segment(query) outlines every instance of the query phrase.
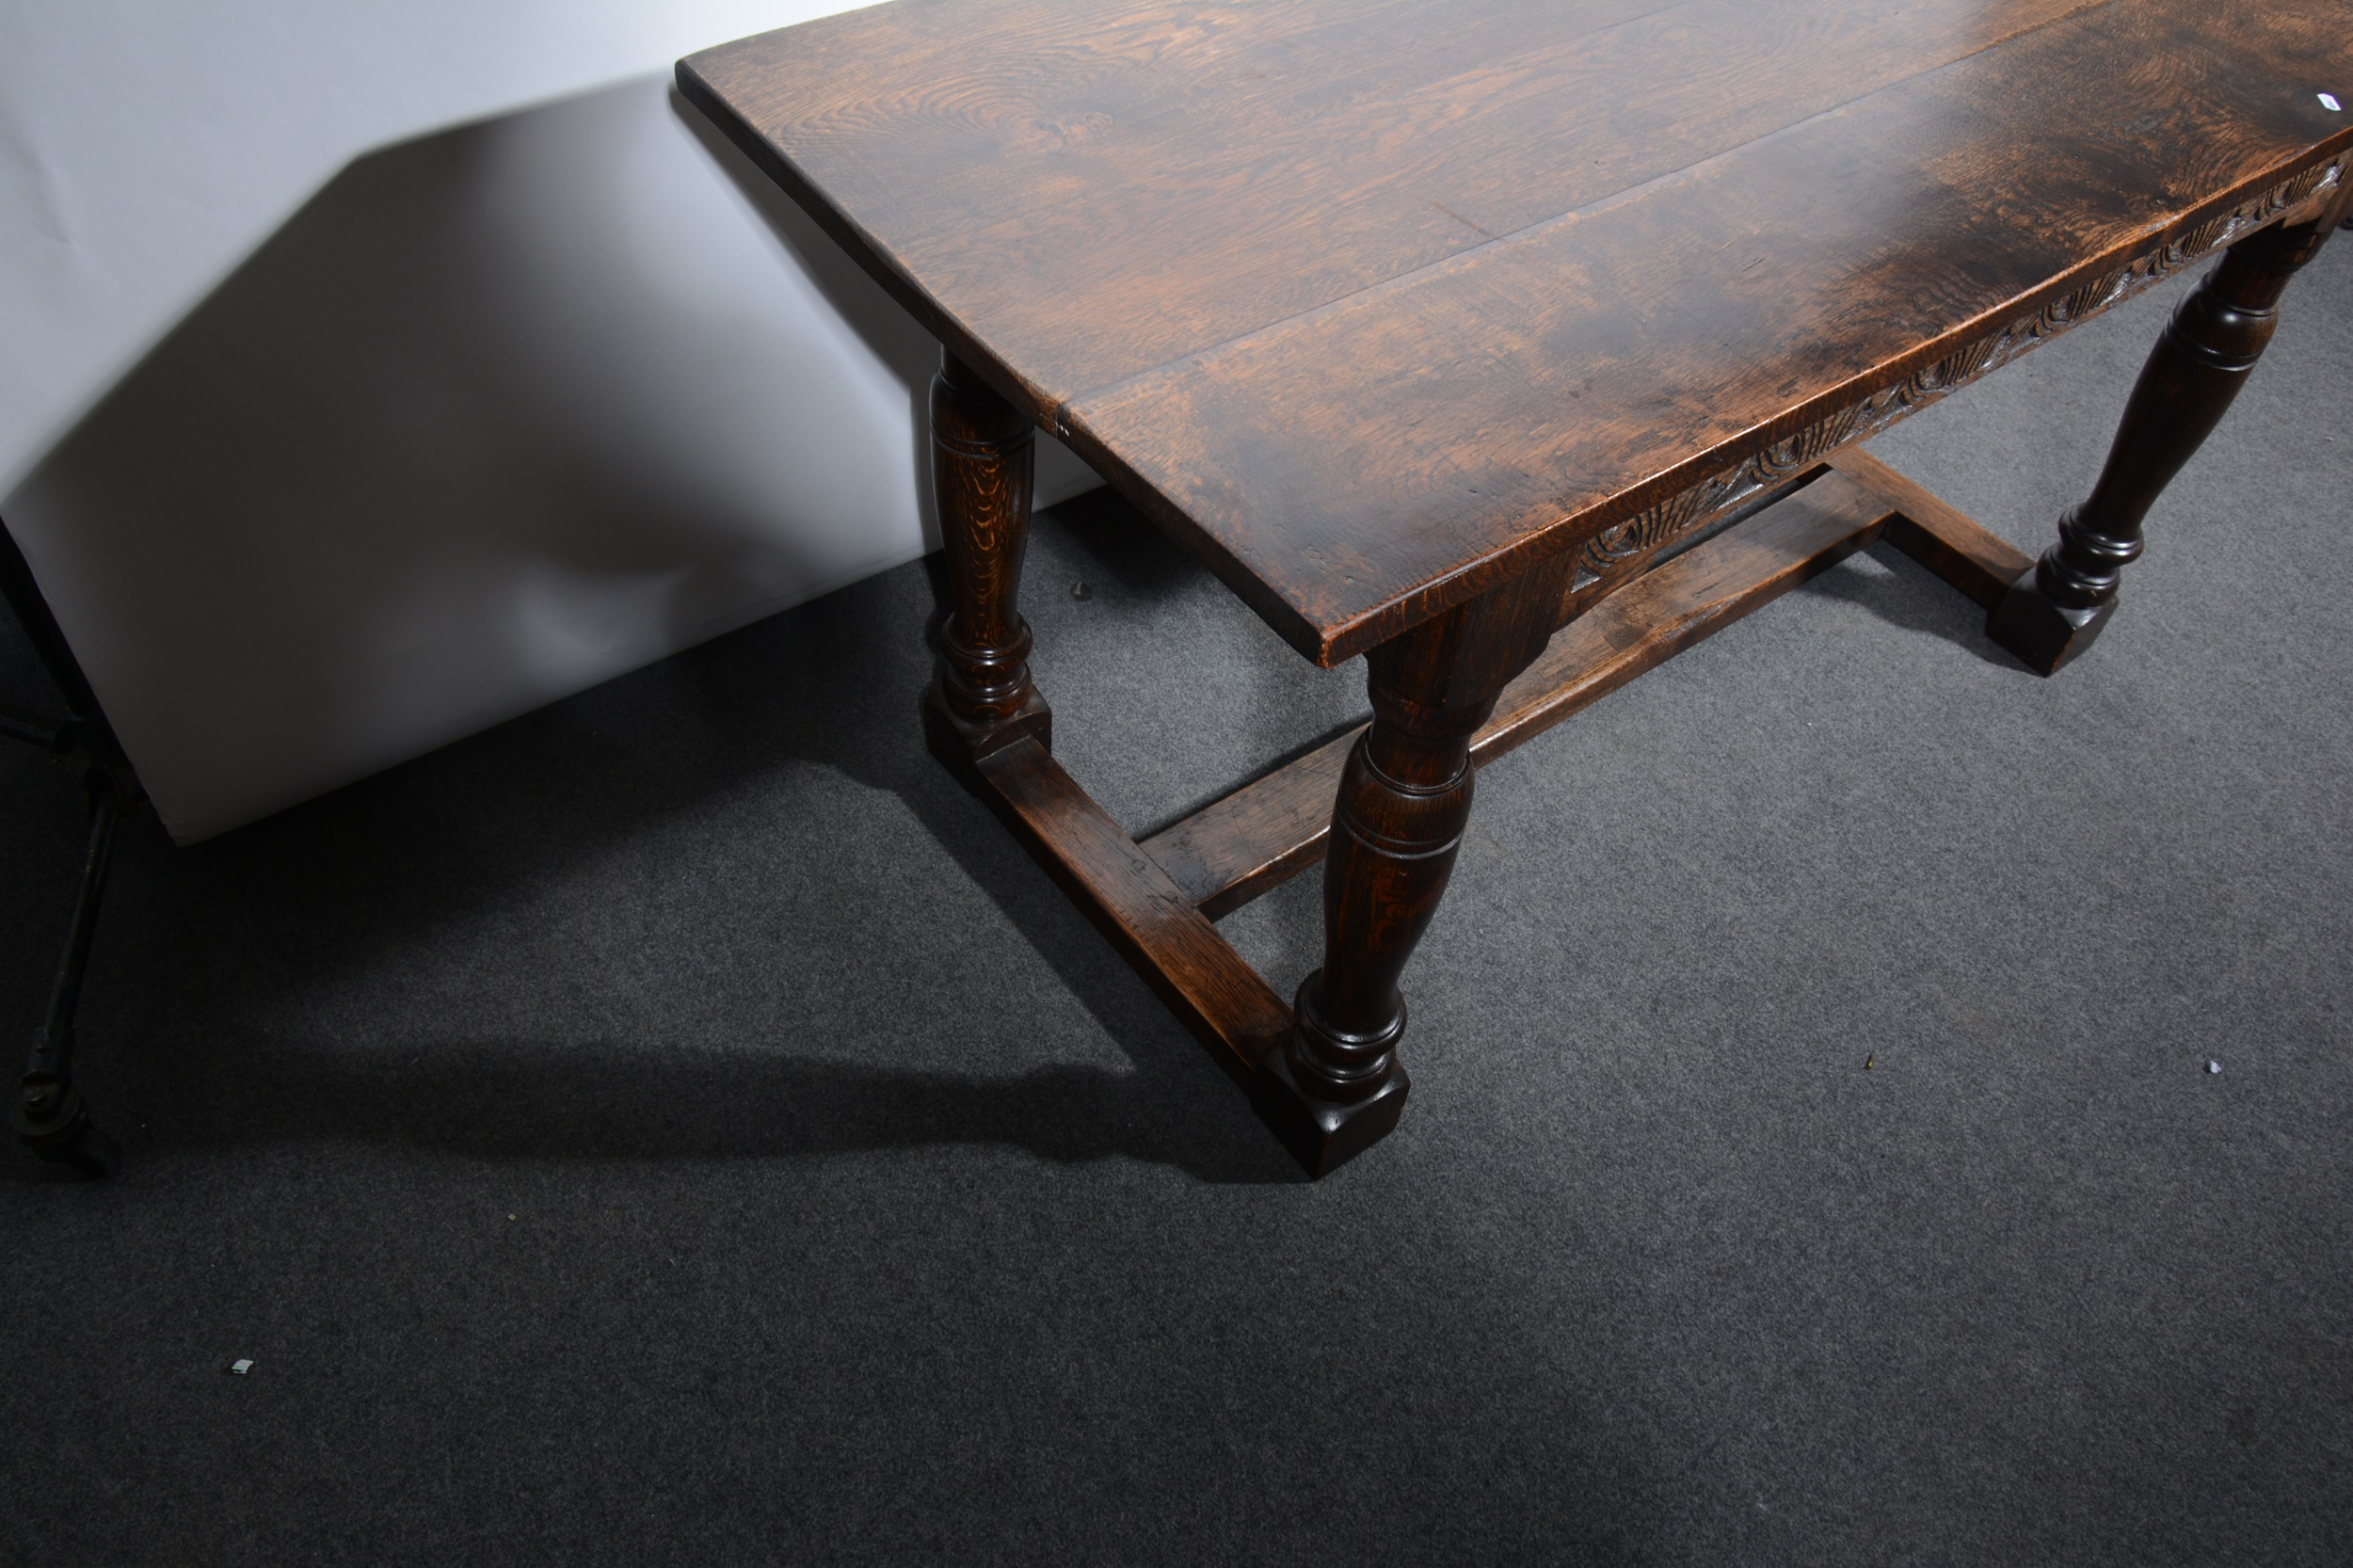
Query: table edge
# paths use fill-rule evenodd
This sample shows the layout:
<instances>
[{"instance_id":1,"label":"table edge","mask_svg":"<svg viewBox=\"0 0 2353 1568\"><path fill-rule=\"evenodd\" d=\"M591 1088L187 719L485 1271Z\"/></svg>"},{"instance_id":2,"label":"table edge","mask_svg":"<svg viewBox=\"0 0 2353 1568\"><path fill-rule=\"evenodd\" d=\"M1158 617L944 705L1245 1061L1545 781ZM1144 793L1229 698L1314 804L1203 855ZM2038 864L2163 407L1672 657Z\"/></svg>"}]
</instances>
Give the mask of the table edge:
<instances>
[{"instance_id":1,"label":"table edge","mask_svg":"<svg viewBox=\"0 0 2353 1568\"><path fill-rule=\"evenodd\" d=\"M1708 485L1781 446L1793 445L1808 462L1873 432L1850 434L1809 452L1807 438L1929 369L1958 360L2094 281L2164 255L2211 224L2229 220L2251 200L2270 199L2306 174L2339 164L2335 185L2281 205L2165 268L2168 277L2256 231L2353 198L2353 125L2265 167L2165 220L2140 229L2047 281L1994 306L1897 356L1870 367L1646 480L1528 533L1464 566L1348 616L1320 621L1279 592L1216 536L1130 466L1062 401L1045 394L990 351L893 261L886 249L701 77L694 62L716 49L680 58L674 72L680 93L936 339L1034 424L1062 440L1111 486L1193 552L1299 653L1325 668L1345 662L1611 528ZM1938 396L1976 378L1973 375L1938 390Z\"/></svg>"}]
</instances>

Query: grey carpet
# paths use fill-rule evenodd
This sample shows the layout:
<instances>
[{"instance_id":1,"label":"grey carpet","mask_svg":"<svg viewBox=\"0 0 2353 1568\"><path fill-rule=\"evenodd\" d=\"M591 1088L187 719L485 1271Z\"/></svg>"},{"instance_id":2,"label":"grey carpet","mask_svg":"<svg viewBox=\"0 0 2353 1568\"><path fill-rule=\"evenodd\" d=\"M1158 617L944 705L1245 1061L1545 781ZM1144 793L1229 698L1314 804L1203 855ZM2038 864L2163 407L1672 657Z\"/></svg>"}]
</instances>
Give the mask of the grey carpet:
<instances>
[{"instance_id":1,"label":"grey carpet","mask_svg":"<svg viewBox=\"0 0 2353 1568\"><path fill-rule=\"evenodd\" d=\"M1410 976L1416 1094L1400 1135L1321 1185L1299 1182L1233 1090L916 738L925 570L873 580L192 852L128 832L89 980L84 1080L129 1160L119 1180L82 1186L11 1153L0 1202L9 1332L0 1358L0 1559L11 1562L2341 1563L2353 1559L2353 565L2343 537L2353 491L2353 242L2340 242L2292 293L2281 338L2236 411L2159 508L2119 619L2089 658L2046 683L1993 649L1959 596L1884 550L1857 559L1488 769L1455 887ZM1041 520L1027 578L1041 675L1069 766L1133 827L1151 827L1359 712L1359 671L1308 669L1181 553L1099 496ZM2174 288L2073 335L1881 440L1881 455L2031 549L2083 487ZM0 1021L32 1023L81 828L72 781L32 758L0 755ZM1312 876L1225 922L1281 989L1314 961Z\"/></svg>"}]
</instances>

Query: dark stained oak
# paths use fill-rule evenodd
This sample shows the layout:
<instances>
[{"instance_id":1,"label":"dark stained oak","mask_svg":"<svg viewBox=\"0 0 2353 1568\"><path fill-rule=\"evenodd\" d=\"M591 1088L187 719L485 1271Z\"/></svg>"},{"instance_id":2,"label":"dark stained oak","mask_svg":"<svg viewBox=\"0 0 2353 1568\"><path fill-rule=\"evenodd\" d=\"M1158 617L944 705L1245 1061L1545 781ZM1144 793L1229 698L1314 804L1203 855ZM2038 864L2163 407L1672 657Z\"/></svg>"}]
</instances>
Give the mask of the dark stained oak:
<instances>
[{"instance_id":1,"label":"dark stained oak","mask_svg":"<svg viewBox=\"0 0 2353 1568\"><path fill-rule=\"evenodd\" d=\"M1233 950L1187 897L1086 794L1034 738L1023 737L975 763L984 800L1227 1072L1255 1090L1260 1062L1289 1032L1291 1014L1275 993Z\"/></svg>"},{"instance_id":2,"label":"dark stained oak","mask_svg":"<svg viewBox=\"0 0 2353 1568\"><path fill-rule=\"evenodd\" d=\"M1940 498L1860 448L1849 448L1832 456L1831 463L1838 472L1893 511L1884 532L1887 541L1936 573L1985 609L1993 610L2020 574L2031 567L2032 559Z\"/></svg>"},{"instance_id":3,"label":"dark stained oak","mask_svg":"<svg viewBox=\"0 0 2353 1568\"><path fill-rule=\"evenodd\" d=\"M1208 561L1305 654L1335 664L1801 435L1976 348L2014 316L2044 311L2169 248L2201 254L2233 214L2249 226L2313 194L2353 141L2353 118L2324 108L2318 91L2353 92L2353 40L2341 0L1369 0L1169 6L903 0L708 51L680 63L680 86L1016 408L1058 433Z\"/></svg>"},{"instance_id":4,"label":"dark stained oak","mask_svg":"<svg viewBox=\"0 0 2353 1568\"><path fill-rule=\"evenodd\" d=\"M2046 677L2084 652L2114 613L2122 568L2143 553L2142 521L2161 492L2219 423L2275 333L2281 298L2291 278L2315 255L2340 221L2334 208L2309 222L2274 225L2239 241L2179 307L2146 363L2128 401L2103 471L2089 497L2058 521L2058 541L2015 581L1993 609L1988 634Z\"/></svg>"},{"instance_id":5,"label":"dark stained oak","mask_svg":"<svg viewBox=\"0 0 2353 1568\"><path fill-rule=\"evenodd\" d=\"M1481 760L1509 750L1811 579L1877 539L1891 516L1884 499L1866 493L1838 473L1825 473L1735 529L1666 563L1558 632L1545 654L1507 692L1475 745Z\"/></svg>"},{"instance_id":6,"label":"dark stained oak","mask_svg":"<svg viewBox=\"0 0 2353 1568\"><path fill-rule=\"evenodd\" d=\"M1225 1066L1310 1175L1322 1175L1391 1129L1405 1099L1403 975L1446 891L1479 765L1883 536L1992 611L1996 637L2032 645L2040 609L2058 616L2059 659L2098 630L2150 501L2215 422L2268 333L2280 288L2353 197L2353 83L2345 0L901 0L700 53L679 65L679 88L936 334L947 352L933 395L934 469L950 585L923 719L931 749L981 794ZM1205 561L1305 655L1325 664L1364 654L1372 721L1138 845L1058 765L1017 601L1034 425L1052 430ZM2150 363L2098 488L2039 564L1858 449L1869 437L2150 286L2227 249ZM1322 859L1325 955L1289 1006L1219 936L1210 919Z\"/></svg>"},{"instance_id":7,"label":"dark stained oak","mask_svg":"<svg viewBox=\"0 0 2353 1568\"><path fill-rule=\"evenodd\" d=\"M1360 725L1141 840L1141 846L1210 919L1223 918L1321 861L1337 792L1346 761L1365 728Z\"/></svg>"},{"instance_id":8,"label":"dark stained oak","mask_svg":"<svg viewBox=\"0 0 2353 1568\"><path fill-rule=\"evenodd\" d=\"M1353 1155L1394 1128L1409 1083L1396 1055L1407 1017L1399 982L1449 881L1475 791L1470 740L1488 720L1506 684L1541 654L1549 639L1570 560L1560 556L1374 648L1366 664L1373 719L1348 754L1337 791L1324 863L1325 956L1322 966L1302 983L1294 1003L1296 1027L1281 1056L1265 1065L1295 1092L1321 1136L1324 1169Z\"/></svg>"},{"instance_id":9,"label":"dark stained oak","mask_svg":"<svg viewBox=\"0 0 2353 1568\"><path fill-rule=\"evenodd\" d=\"M1492 681L1539 642L1558 588L1559 564L1520 583L1517 595L1484 604L1486 625L1468 624L1470 606L1384 655L1375 698L1394 720L1387 744L1438 759L1436 788L1415 793L1367 775L1363 728L1241 790L1139 846L1087 796L1032 734L978 751L934 744L1253 1099L1257 1111L1311 1175L1324 1175L1392 1128L1409 1084L1394 1055L1405 1011L1395 980L1443 888L1469 795L1467 772L1452 762L1461 725L1476 714ZM1553 633L1525 670L1504 685L1466 746L1473 765L1511 749L1917 516L1917 527L1966 588L1987 546L1977 525L1871 459L1848 453L1835 470L1811 472L1787 496L1656 568ZM1374 839L1356 872L1326 882L1333 923L1326 943L1355 969L1354 994L1339 998L1341 1029L1311 1000L1309 1028L1324 1037L1306 1045L1290 1009L1221 937L1209 920L1323 858L1334 823L1345 813L1356 822L1351 840ZM1303 1092L1291 1055L1319 1049L1370 1080L1354 1100ZM1369 996L1376 1028L1361 1027Z\"/></svg>"},{"instance_id":10,"label":"dark stained oak","mask_svg":"<svg viewBox=\"0 0 2353 1568\"><path fill-rule=\"evenodd\" d=\"M1482 766L1816 575L1904 521L1895 501L1840 473L1827 475L1645 575L1556 632L1545 652L1507 687L1471 744L1471 760ZM1361 728L1320 747L1144 840L1142 847L1212 919L1229 913L1321 860L1343 766ZM1922 492L1925 500L1977 534L1977 525Z\"/></svg>"}]
</instances>

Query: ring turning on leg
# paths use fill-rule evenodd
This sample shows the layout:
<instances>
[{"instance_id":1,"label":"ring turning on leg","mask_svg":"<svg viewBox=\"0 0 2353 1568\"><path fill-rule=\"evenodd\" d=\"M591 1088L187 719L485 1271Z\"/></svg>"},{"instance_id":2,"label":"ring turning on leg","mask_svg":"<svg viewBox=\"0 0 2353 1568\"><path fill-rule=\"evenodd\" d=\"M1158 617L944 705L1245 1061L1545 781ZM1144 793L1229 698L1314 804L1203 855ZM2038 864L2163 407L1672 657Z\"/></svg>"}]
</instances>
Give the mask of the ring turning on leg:
<instances>
[{"instance_id":1,"label":"ring turning on leg","mask_svg":"<svg viewBox=\"0 0 2353 1568\"><path fill-rule=\"evenodd\" d=\"M952 603L936 633L935 680L923 704L927 733L934 753L959 769L1025 736L1050 747L1050 712L1035 690L1028 669L1031 632L1016 605L1032 504L1033 430L1029 421L952 354L946 354L931 392L934 480Z\"/></svg>"},{"instance_id":2,"label":"ring turning on leg","mask_svg":"<svg viewBox=\"0 0 2353 1568\"><path fill-rule=\"evenodd\" d=\"M1312 1174L1321 1174L1368 1146L1394 1128L1410 1083L1396 1053L1407 1016L1398 984L1446 888L1469 814L1474 778L1468 747L1506 684L1543 651L1552 632L1569 561L1565 555L1397 637L1367 656L1373 721L1348 759L1337 792L1324 870L1325 960L1298 990L1295 1030L1264 1068L1284 1091L1270 1117Z\"/></svg>"},{"instance_id":3,"label":"ring turning on leg","mask_svg":"<svg viewBox=\"0 0 2353 1568\"><path fill-rule=\"evenodd\" d=\"M1989 618L1988 634L2042 675L2049 675L2089 648L2114 611L2121 570L2143 552L2141 523L2160 493L2217 425L2267 344L2277 324L2276 306L2290 278L2316 253L2333 227L2327 218L2310 224L2263 230L2237 243L2180 307L2147 361L2129 399L2102 473L2090 496L2060 519L2058 542L2012 585Z\"/></svg>"}]
</instances>

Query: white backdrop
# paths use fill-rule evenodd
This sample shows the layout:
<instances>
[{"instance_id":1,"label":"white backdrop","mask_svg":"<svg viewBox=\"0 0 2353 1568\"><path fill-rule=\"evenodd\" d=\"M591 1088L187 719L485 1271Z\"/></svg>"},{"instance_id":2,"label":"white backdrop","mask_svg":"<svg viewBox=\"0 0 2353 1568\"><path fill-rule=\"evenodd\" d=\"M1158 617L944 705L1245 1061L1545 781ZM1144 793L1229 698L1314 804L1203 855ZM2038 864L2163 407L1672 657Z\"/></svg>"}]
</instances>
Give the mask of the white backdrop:
<instances>
[{"instance_id":1,"label":"white backdrop","mask_svg":"<svg viewBox=\"0 0 2353 1568\"><path fill-rule=\"evenodd\" d=\"M936 533L929 519L919 414L936 349L914 324L670 92L669 64L694 49L842 8L782 0L0 0L0 506L176 839L204 838L921 552ZM1041 504L1096 482L1059 449L1041 451Z\"/></svg>"}]
</instances>

